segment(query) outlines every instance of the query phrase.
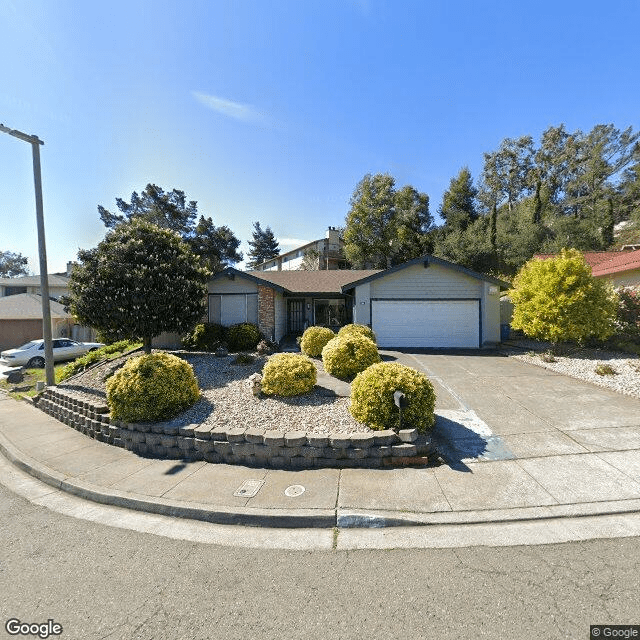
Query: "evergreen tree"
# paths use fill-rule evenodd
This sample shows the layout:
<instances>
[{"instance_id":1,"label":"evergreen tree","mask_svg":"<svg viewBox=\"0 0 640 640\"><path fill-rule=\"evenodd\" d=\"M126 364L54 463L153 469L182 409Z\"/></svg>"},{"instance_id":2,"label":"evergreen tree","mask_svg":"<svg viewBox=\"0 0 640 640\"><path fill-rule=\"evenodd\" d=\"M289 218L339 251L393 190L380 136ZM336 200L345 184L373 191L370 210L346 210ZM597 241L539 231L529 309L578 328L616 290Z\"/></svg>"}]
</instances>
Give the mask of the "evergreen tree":
<instances>
[{"instance_id":1,"label":"evergreen tree","mask_svg":"<svg viewBox=\"0 0 640 640\"><path fill-rule=\"evenodd\" d=\"M366 174L358 184L350 200L350 210L347 216L344 234L345 248L345 255L354 268L385 268L419 256L424 253L432 218L429 212L429 197L408 185L396 191L394 178L388 174Z\"/></svg>"},{"instance_id":2,"label":"evergreen tree","mask_svg":"<svg viewBox=\"0 0 640 640\"><path fill-rule=\"evenodd\" d=\"M247 263L247 268L252 269L264 262L274 258L280 255L279 243L270 227L268 226L263 230L259 222L255 222L252 234L252 239L248 243L251 248L247 255L250 259Z\"/></svg>"},{"instance_id":3,"label":"evergreen tree","mask_svg":"<svg viewBox=\"0 0 640 640\"><path fill-rule=\"evenodd\" d=\"M170 192L166 192L161 188L153 184L148 184L140 194L133 192L129 203L118 197L115 202L121 214L115 214L99 205L98 209L101 220L108 229L114 229L120 224L127 221L140 220L177 232L188 243L195 254L203 258L204 262L213 273L242 260L243 256L237 251L241 243L227 226L216 227L211 217L205 218L202 214L197 222L197 201L187 201L184 191L174 189Z\"/></svg>"},{"instance_id":4,"label":"evergreen tree","mask_svg":"<svg viewBox=\"0 0 640 640\"><path fill-rule=\"evenodd\" d=\"M448 190L444 192L442 203L438 211L439 214L443 219L450 230L458 229L463 230L467 228L478 216L476 204L476 199L478 192L474 186L470 171L467 167L464 167L455 178L452 178Z\"/></svg>"}]
</instances>

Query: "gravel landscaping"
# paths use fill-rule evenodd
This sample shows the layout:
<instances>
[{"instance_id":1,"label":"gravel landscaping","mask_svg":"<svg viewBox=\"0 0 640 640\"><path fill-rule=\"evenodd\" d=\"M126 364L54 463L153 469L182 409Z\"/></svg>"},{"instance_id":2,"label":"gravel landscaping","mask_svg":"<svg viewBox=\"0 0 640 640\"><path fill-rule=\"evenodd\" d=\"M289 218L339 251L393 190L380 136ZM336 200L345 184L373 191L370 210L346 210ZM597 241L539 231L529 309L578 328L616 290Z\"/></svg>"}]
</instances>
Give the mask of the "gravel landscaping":
<instances>
[{"instance_id":1,"label":"gravel landscaping","mask_svg":"<svg viewBox=\"0 0 640 640\"><path fill-rule=\"evenodd\" d=\"M551 344L527 340L511 341L511 349L507 348L508 355L522 361L549 369L558 373L589 382L620 393L640 398L640 358L631 354L576 347L564 355L554 355L555 362L546 362L541 358L542 354L550 349ZM616 372L612 375L599 375L595 370L598 365L608 365Z\"/></svg>"},{"instance_id":2,"label":"gravel landscaping","mask_svg":"<svg viewBox=\"0 0 640 640\"><path fill-rule=\"evenodd\" d=\"M353 419L348 410L349 398L336 397L325 389L316 386L311 393L292 398L256 397L252 394L247 378L254 373L262 371L266 357L258 357L254 363L249 365L232 365L235 356L217 357L210 354L198 354L183 352L178 354L192 365L202 391L202 398L176 420L181 424L201 424L207 427L219 427L228 428L237 426L287 432L304 431L325 434L372 433L369 428ZM94 367L60 384L60 388L69 391L78 399L91 400L99 399L106 404L105 377L123 363L125 357ZM128 357L141 355L137 352Z\"/></svg>"}]
</instances>

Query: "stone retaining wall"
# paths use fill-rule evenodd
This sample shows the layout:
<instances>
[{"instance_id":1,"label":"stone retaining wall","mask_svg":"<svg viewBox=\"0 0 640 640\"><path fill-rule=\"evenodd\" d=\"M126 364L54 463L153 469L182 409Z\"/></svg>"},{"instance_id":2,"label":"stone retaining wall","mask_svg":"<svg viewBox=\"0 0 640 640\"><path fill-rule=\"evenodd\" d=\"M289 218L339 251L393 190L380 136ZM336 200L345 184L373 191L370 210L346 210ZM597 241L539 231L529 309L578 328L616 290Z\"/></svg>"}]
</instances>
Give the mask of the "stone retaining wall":
<instances>
[{"instance_id":1,"label":"stone retaining wall","mask_svg":"<svg viewBox=\"0 0 640 640\"><path fill-rule=\"evenodd\" d=\"M283 432L267 430L235 428L210 428L199 424L181 425L173 421L151 424L147 423L133 424L111 419L107 405L99 405L75 398L70 394L56 387L49 387L34 402L37 407L64 423L100 441L116 446L120 446L144 456L178 459L204 460L210 462L288 469L299 469L331 467L361 467L372 468L410 464L427 464L425 456L430 449L430 439L413 429L396 431L390 430L362 433L325 435L303 431Z\"/></svg>"}]
</instances>

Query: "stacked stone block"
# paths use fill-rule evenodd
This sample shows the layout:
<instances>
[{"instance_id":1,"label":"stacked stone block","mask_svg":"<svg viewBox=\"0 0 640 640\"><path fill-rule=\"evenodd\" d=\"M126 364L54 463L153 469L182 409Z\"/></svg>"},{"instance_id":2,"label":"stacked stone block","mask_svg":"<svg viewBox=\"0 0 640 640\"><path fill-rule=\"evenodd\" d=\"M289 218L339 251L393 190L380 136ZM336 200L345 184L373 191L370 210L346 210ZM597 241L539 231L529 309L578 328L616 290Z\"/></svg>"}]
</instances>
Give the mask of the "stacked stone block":
<instances>
[{"instance_id":1,"label":"stacked stone block","mask_svg":"<svg viewBox=\"0 0 640 640\"><path fill-rule=\"evenodd\" d=\"M38 407L59 420L95 439L128 449L141 455L161 458L203 460L213 463L222 463L285 469L379 467L418 462L430 449L430 439L413 429L376 431L369 433L331 434L324 435L313 432L296 431L284 432L272 430L233 428L212 428L199 424L181 425L171 421L160 423L127 423L110 419L107 405L96 405L76 399L57 387L50 387L35 401Z\"/></svg>"}]
</instances>

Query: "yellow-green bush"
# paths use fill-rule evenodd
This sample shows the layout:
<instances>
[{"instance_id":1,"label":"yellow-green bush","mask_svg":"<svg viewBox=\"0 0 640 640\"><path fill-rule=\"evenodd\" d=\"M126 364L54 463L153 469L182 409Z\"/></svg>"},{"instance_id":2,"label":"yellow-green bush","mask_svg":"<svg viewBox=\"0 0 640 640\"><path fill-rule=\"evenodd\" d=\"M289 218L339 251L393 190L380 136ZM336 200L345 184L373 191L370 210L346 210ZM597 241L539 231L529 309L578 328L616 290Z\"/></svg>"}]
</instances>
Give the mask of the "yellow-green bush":
<instances>
[{"instance_id":1,"label":"yellow-green bush","mask_svg":"<svg viewBox=\"0 0 640 640\"><path fill-rule=\"evenodd\" d=\"M301 342L300 343L301 351L305 354L312 357L316 357L320 356L325 345L337 335L329 328L313 326L306 329L302 336Z\"/></svg>"},{"instance_id":2,"label":"yellow-green bush","mask_svg":"<svg viewBox=\"0 0 640 640\"><path fill-rule=\"evenodd\" d=\"M409 367L395 363L382 363L373 365L358 375L352 383L350 413L357 420L376 430L399 427L399 411L394 402L394 391L403 391L408 401L408 407L403 410L403 428L415 428L421 431L425 431L433 427L435 421L434 410L436 397L433 386L427 376Z\"/></svg>"},{"instance_id":3,"label":"yellow-green bush","mask_svg":"<svg viewBox=\"0 0 640 640\"><path fill-rule=\"evenodd\" d=\"M308 357L299 354L285 353L279 353L272 356L263 368L262 376L262 392L268 395L289 396L301 395L310 391L316 383L317 377L317 371L314 363Z\"/></svg>"},{"instance_id":4,"label":"yellow-green bush","mask_svg":"<svg viewBox=\"0 0 640 640\"><path fill-rule=\"evenodd\" d=\"M107 399L113 418L129 422L154 422L174 417L197 401L200 394L196 377L190 364L175 356L164 353L154 353L131 359L106 382Z\"/></svg>"},{"instance_id":5,"label":"yellow-green bush","mask_svg":"<svg viewBox=\"0 0 640 640\"><path fill-rule=\"evenodd\" d=\"M366 337L373 341L375 343L377 343L376 336L372 329L367 326L359 324L349 324L342 327L338 332L338 336L342 337L349 336L358 336L358 335Z\"/></svg>"},{"instance_id":6,"label":"yellow-green bush","mask_svg":"<svg viewBox=\"0 0 640 640\"><path fill-rule=\"evenodd\" d=\"M345 379L351 378L371 365L380 361L376 345L372 340L361 335L348 335L338 336L327 343L322 352L322 360L325 371L338 378Z\"/></svg>"}]
</instances>

